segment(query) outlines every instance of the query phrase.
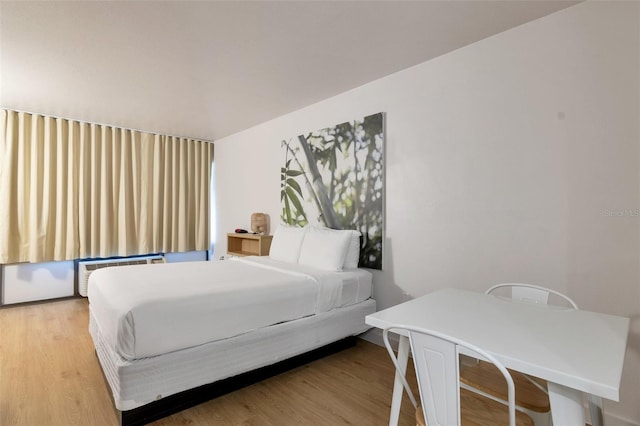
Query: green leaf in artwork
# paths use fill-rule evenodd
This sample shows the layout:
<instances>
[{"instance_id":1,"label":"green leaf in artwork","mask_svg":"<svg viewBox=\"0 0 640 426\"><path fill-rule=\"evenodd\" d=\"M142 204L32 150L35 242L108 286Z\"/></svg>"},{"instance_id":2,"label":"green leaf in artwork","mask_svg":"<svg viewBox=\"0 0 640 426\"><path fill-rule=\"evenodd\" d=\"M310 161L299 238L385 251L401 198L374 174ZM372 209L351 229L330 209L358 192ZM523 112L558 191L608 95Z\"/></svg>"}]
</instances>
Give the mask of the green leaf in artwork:
<instances>
[{"instance_id":1,"label":"green leaf in artwork","mask_svg":"<svg viewBox=\"0 0 640 426\"><path fill-rule=\"evenodd\" d=\"M305 216L304 210L299 199L296 194L291 188L292 187L289 187L285 190L287 191L287 195L291 202L295 207L299 214Z\"/></svg>"},{"instance_id":2,"label":"green leaf in artwork","mask_svg":"<svg viewBox=\"0 0 640 426\"><path fill-rule=\"evenodd\" d=\"M292 170L287 170L286 172L287 176L293 177L298 176L304 173L302 171Z\"/></svg>"},{"instance_id":3,"label":"green leaf in artwork","mask_svg":"<svg viewBox=\"0 0 640 426\"><path fill-rule=\"evenodd\" d=\"M287 185L293 188L296 192L302 196L303 195L302 192L300 185L299 186L298 182L291 178L290 178L286 180Z\"/></svg>"},{"instance_id":4,"label":"green leaf in artwork","mask_svg":"<svg viewBox=\"0 0 640 426\"><path fill-rule=\"evenodd\" d=\"M289 200L288 196L284 198L285 204L285 222L289 224L291 223L292 218Z\"/></svg>"}]
</instances>

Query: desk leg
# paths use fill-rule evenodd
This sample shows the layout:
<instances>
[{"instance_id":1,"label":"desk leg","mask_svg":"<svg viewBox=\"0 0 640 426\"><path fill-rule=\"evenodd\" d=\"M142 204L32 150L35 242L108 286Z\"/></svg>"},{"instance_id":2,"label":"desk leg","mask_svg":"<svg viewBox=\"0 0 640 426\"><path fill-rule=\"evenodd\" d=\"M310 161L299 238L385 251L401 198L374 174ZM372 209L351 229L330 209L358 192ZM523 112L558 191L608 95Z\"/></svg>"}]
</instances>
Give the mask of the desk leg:
<instances>
[{"instance_id":1,"label":"desk leg","mask_svg":"<svg viewBox=\"0 0 640 426\"><path fill-rule=\"evenodd\" d=\"M393 391L389 426L397 426L398 423L401 405L404 389L399 372L396 372ZM406 370L409 352L409 339L405 336L399 336L398 356L397 359L403 375L406 375Z\"/></svg>"},{"instance_id":2,"label":"desk leg","mask_svg":"<svg viewBox=\"0 0 640 426\"><path fill-rule=\"evenodd\" d=\"M585 426L584 410L582 400L582 392L552 382L548 382L548 388L553 424L565 426Z\"/></svg>"},{"instance_id":3,"label":"desk leg","mask_svg":"<svg viewBox=\"0 0 640 426\"><path fill-rule=\"evenodd\" d=\"M591 419L591 426L604 426L603 409L603 402L602 398L594 395L589 395L588 398L590 415Z\"/></svg>"}]
</instances>

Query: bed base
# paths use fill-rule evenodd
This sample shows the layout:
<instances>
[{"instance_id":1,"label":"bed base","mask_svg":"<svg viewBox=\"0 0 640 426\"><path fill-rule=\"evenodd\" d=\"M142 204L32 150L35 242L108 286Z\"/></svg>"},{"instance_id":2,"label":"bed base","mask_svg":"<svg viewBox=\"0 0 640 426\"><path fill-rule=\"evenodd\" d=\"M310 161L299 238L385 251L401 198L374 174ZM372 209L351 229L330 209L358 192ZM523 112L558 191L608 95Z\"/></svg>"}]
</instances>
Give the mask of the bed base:
<instances>
[{"instance_id":1,"label":"bed base","mask_svg":"<svg viewBox=\"0 0 640 426\"><path fill-rule=\"evenodd\" d=\"M357 336L350 336L310 351L279 362L274 364L243 373L232 377L207 384L172 395L131 410L123 411L116 410L121 426L132 426L143 425L168 416L191 407L269 378L348 348L356 344Z\"/></svg>"}]
</instances>

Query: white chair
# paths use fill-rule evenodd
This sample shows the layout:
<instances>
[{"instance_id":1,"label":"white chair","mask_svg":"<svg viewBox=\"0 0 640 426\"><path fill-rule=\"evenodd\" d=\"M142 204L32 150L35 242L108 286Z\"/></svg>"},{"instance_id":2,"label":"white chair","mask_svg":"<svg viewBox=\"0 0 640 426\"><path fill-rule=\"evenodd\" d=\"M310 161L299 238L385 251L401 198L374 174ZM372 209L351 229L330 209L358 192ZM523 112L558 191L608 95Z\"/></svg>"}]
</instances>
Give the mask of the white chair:
<instances>
[{"instance_id":1,"label":"white chair","mask_svg":"<svg viewBox=\"0 0 640 426\"><path fill-rule=\"evenodd\" d=\"M513 379L516 387L516 406L518 410L526 413L533 418L537 426L550 425L551 421L550 403L545 381L510 370ZM506 404L507 394L499 371L489 364L481 361L474 362L462 362L460 377L463 388L485 396ZM537 304L548 304L551 296L570 309L578 309L577 304L567 296L554 290L530 284L516 283L504 283L492 286L487 290L486 294L500 295L515 300Z\"/></svg>"},{"instance_id":2,"label":"white chair","mask_svg":"<svg viewBox=\"0 0 640 426\"><path fill-rule=\"evenodd\" d=\"M548 304L550 295L555 295L572 308L577 310L579 309L576 303L566 295L551 289L535 285L520 283L504 283L491 286L484 294L497 294L500 289L508 289L511 293L510 295L511 299L540 304Z\"/></svg>"},{"instance_id":3,"label":"white chair","mask_svg":"<svg viewBox=\"0 0 640 426\"><path fill-rule=\"evenodd\" d=\"M383 333L384 342L394 365L402 380L404 388L416 410L417 424L425 424L420 420L425 419L428 426L490 425L529 426L533 425L533 420L525 414L515 410L515 390L513 381L507 369L491 355L475 346L455 338L422 328L400 325L395 325L385 329ZM460 348L465 348L465 352L469 351L475 356L493 363L502 374L507 385L508 393L508 406L460 388L459 373L459 356ZM388 339L388 331L399 332L403 330L408 333L418 382L421 401L419 405L404 375Z\"/></svg>"}]
</instances>

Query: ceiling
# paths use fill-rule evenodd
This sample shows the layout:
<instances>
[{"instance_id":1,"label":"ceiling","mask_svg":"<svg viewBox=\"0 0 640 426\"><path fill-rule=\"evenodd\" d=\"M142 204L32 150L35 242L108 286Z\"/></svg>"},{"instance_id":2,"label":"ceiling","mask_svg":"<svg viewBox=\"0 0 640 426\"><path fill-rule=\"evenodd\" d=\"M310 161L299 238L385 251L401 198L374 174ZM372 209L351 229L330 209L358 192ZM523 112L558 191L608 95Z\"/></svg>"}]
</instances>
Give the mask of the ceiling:
<instances>
[{"instance_id":1,"label":"ceiling","mask_svg":"<svg viewBox=\"0 0 640 426\"><path fill-rule=\"evenodd\" d=\"M70 2L1 1L0 6L0 107L169 134L215 140L269 120L577 3L566 1L448 1L256 1L188 1Z\"/></svg>"}]
</instances>

